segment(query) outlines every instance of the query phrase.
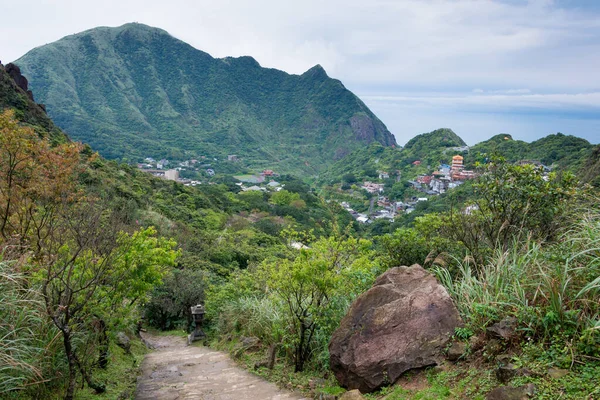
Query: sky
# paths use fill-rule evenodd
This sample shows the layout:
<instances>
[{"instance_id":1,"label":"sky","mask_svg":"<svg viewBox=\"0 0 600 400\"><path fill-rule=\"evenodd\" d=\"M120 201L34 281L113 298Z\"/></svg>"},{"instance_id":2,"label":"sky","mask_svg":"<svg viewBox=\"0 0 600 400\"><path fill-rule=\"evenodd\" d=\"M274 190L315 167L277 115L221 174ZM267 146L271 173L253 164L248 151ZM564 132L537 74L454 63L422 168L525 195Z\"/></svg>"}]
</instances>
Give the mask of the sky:
<instances>
[{"instance_id":1,"label":"sky","mask_svg":"<svg viewBox=\"0 0 600 400\"><path fill-rule=\"evenodd\" d=\"M583 137L593 143L600 143L600 0L278 0L105 0L101 2L85 0L1 0L0 20L0 59L5 64L18 58L33 48L97 26L118 26L128 22L138 22L164 29L174 36L215 57L251 55L263 66L299 74L318 64L361 98L387 126L401 145L418 134L444 127L451 128L471 145L499 133L507 133L518 139L529 141L557 132Z\"/></svg>"}]
</instances>

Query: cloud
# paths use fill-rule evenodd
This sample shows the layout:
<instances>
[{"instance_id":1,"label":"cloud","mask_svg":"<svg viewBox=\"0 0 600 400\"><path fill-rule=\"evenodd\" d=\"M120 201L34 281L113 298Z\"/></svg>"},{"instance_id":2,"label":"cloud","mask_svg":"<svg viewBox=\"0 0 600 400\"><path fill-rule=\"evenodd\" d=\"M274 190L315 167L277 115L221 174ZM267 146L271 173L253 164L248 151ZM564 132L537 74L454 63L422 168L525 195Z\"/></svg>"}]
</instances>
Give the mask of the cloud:
<instances>
[{"instance_id":1,"label":"cloud","mask_svg":"<svg viewBox=\"0 0 600 400\"><path fill-rule=\"evenodd\" d=\"M565 113L570 112L580 113L586 111L600 113L600 92L578 93L554 93L546 94L532 93L528 90L505 90L501 91L491 91L489 95L482 92L457 94L445 93L424 95L416 94L394 95L360 95L364 100L376 103L387 103L402 104L406 106L442 108L447 110L456 109L464 111L509 112L536 111Z\"/></svg>"}]
</instances>

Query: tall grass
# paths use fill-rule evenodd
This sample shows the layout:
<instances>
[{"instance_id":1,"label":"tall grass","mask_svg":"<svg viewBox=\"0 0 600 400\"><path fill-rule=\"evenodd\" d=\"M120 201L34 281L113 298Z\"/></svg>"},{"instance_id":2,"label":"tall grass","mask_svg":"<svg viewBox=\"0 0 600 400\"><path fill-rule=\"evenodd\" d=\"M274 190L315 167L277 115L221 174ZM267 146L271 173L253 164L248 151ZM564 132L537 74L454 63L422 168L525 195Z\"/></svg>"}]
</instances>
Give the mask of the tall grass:
<instances>
[{"instance_id":1,"label":"tall grass","mask_svg":"<svg viewBox=\"0 0 600 400\"><path fill-rule=\"evenodd\" d=\"M282 340L285 333L284 328L285 325L283 307L275 302L273 298L265 296L245 296L226 303L218 317L217 324L217 328L221 334L225 335L229 333L238 333L244 336L252 336L256 337L266 344L278 343Z\"/></svg>"},{"instance_id":2,"label":"tall grass","mask_svg":"<svg viewBox=\"0 0 600 400\"><path fill-rule=\"evenodd\" d=\"M437 276L453 297L466 324L474 332L481 330L496 321L511 315L518 319L520 329L533 338L540 341L569 341L574 344L574 351L596 357L600 355L600 213L593 211L588 213L563 234L561 242L550 245L543 245L529 241L521 242L515 241L507 251L497 253L488 264L476 270L468 261L458 262L458 267L455 274L439 266L435 270Z\"/></svg>"},{"instance_id":3,"label":"tall grass","mask_svg":"<svg viewBox=\"0 0 600 400\"><path fill-rule=\"evenodd\" d=\"M44 305L38 292L35 287L30 287L26 278L16 271L13 263L0 261L0 393L7 396L11 393L18 392L36 393L36 387L60 376L60 368L54 368L53 363L55 353L60 342L56 342L57 332L45 320L43 310ZM48 373L53 370L53 374Z\"/></svg>"}]
</instances>

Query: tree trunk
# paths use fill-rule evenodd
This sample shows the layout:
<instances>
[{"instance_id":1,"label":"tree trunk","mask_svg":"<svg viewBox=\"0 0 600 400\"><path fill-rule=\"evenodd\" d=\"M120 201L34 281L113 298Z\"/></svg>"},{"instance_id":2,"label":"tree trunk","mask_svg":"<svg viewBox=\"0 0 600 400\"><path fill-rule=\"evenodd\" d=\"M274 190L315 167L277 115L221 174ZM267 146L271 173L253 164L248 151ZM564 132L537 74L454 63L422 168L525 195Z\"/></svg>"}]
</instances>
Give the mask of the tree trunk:
<instances>
[{"instance_id":1,"label":"tree trunk","mask_svg":"<svg viewBox=\"0 0 600 400\"><path fill-rule=\"evenodd\" d=\"M305 335L306 329L304 323L300 323L300 341L296 349L295 362L295 372L303 372L304 358Z\"/></svg>"},{"instance_id":2,"label":"tree trunk","mask_svg":"<svg viewBox=\"0 0 600 400\"><path fill-rule=\"evenodd\" d=\"M276 359L277 354L277 350L279 346L279 344L278 343L274 343L270 345L268 355L268 361L267 365L268 369L272 370L274 367Z\"/></svg>"},{"instance_id":3,"label":"tree trunk","mask_svg":"<svg viewBox=\"0 0 600 400\"><path fill-rule=\"evenodd\" d=\"M101 319L97 319L97 328L99 336L99 354L98 363L100 368L105 369L108 363L109 341L107 333L106 323Z\"/></svg>"},{"instance_id":4,"label":"tree trunk","mask_svg":"<svg viewBox=\"0 0 600 400\"><path fill-rule=\"evenodd\" d=\"M67 391L65 395L65 400L73 400L74 396L74 392L76 383L76 379L77 367L75 357L72 346L70 332L68 328L64 328L62 331L63 335L63 339L66 356L68 361L69 371L68 384Z\"/></svg>"}]
</instances>

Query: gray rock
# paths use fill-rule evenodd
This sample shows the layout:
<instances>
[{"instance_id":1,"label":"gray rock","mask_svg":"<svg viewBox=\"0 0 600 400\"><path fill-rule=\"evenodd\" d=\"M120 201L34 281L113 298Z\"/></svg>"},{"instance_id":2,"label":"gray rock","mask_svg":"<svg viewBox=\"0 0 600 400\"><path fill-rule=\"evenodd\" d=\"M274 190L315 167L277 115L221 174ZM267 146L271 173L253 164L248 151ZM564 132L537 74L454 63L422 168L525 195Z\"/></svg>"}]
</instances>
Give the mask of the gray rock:
<instances>
[{"instance_id":1,"label":"gray rock","mask_svg":"<svg viewBox=\"0 0 600 400\"><path fill-rule=\"evenodd\" d=\"M528 384L523 386L517 387L503 386L496 388L489 392L486 396L486 400L526 400L534 396L535 392L535 386L532 384Z\"/></svg>"},{"instance_id":2,"label":"gray rock","mask_svg":"<svg viewBox=\"0 0 600 400\"><path fill-rule=\"evenodd\" d=\"M506 364L508 365L498 367L496 371L496 376L498 380L502 383L506 383L515 377L540 376L527 368L518 368L512 364Z\"/></svg>"},{"instance_id":3,"label":"gray rock","mask_svg":"<svg viewBox=\"0 0 600 400\"><path fill-rule=\"evenodd\" d=\"M559 379L569 374L569 371L564 369L556 368L549 368L548 370L548 374L551 378L555 379Z\"/></svg>"},{"instance_id":4,"label":"gray rock","mask_svg":"<svg viewBox=\"0 0 600 400\"><path fill-rule=\"evenodd\" d=\"M340 400L363 400L365 399L360 392L360 391L355 389L355 390L348 391L343 394L339 399Z\"/></svg>"},{"instance_id":5,"label":"gray rock","mask_svg":"<svg viewBox=\"0 0 600 400\"><path fill-rule=\"evenodd\" d=\"M453 361L457 361L466 354L467 349L467 345L463 342L454 342L448 350L447 355L448 360Z\"/></svg>"},{"instance_id":6,"label":"gray rock","mask_svg":"<svg viewBox=\"0 0 600 400\"><path fill-rule=\"evenodd\" d=\"M123 348L128 354L130 352L131 344L130 338L123 332L118 332L116 335L116 343L119 347Z\"/></svg>"},{"instance_id":7,"label":"gray rock","mask_svg":"<svg viewBox=\"0 0 600 400\"><path fill-rule=\"evenodd\" d=\"M241 337L239 343L234 346L233 355L237 358L241 357L242 354L248 351L252 351L260 349L260 340L255 337Z\"/></svg>"},{"instance_id":8,"label":"gray rock","mask_svg":"<svg viewBox=\"0 0 600 400\"><path fill-rule=\"evenodd\" d=\"M403 373L409 370L437 364L443 357L444 348L457 326L461 324L460 318L452 300L443 286L438 283L435 277L418 265L407 267L398 267L389 270L377 278L372 288L356 299L332 336L329 346L331 368L341 386L351 389L358 389L363 393L371 392L386 384L394 383Z\"/></svg>"},{"instance_id":9,"label":"gray rock","mask_svg":"<svg viewBox=\"0 0 600 400\"><path fill-rule=\"evenodd\" d=\"M500 321L490 326L486 330L490 336L497 339L508 340L514 337L516 330L517 322L516 318L512 317L507 317Z\"/></svg>"}]
</instances>

